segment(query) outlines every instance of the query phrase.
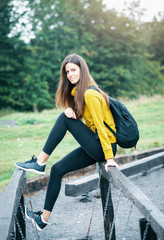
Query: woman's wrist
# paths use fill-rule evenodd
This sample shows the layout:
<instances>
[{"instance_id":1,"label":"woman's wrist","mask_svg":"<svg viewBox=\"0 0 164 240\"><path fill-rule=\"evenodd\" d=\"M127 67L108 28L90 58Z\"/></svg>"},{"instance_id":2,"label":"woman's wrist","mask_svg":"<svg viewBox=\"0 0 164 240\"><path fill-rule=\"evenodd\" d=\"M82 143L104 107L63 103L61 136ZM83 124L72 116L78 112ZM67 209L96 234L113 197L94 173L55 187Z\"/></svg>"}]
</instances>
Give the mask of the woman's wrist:
<instances>
[{"instance_id":1,"label":"woman's wrist","mask_svg":"<svg viewBox=\"0 0 164 240\"><path fill-rule=\"evenodd\" d=\"M114 160L113 158L109 159L106 159L107 162Z\"/></svg>"},{"instance_id":2,"label":"woman's wrist","mask_svg":"<svg viewBox=\"0 0 164 240\"><path fill-rule=\"evenodd\" d=\"M108 159L105 161L107 161L105 165L105 170L108 172L109 167L115 167L119 168L118 164L113 160L115 159Z\"/></svg>"}]
</instances>

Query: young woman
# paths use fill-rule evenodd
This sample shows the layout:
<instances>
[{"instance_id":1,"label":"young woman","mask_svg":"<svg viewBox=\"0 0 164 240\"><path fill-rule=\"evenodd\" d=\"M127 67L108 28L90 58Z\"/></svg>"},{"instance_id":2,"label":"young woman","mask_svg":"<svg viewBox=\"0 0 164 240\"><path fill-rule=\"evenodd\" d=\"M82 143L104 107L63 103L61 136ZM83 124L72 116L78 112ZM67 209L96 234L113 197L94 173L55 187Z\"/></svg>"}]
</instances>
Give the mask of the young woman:
<instances>
[{"instance_id":1,"label":"young woman","mask_svg":"<svg viewBox=\"0 0 164 240\"><path fill-rule=\"evenodd\" d=\"M43 212L34 212L34 218L32 212L26 208L26 216L34 222L39 230L43 229L46 226L54 205L59 193L61 185L61 180L64 174L99 162L106 161L105 168L107 172L109 166L113 166L118 167L117 163L113 159L116 153L116 138L106 127L103 122L105 121L114 131L116 131L113 117L109 107L108 97L97 85L90 75L87 64L83 58L76 54L73 54L66 57L62 63L61 70L60 80L56 96L56 103L58 107L65 109L64 113L61 114L56 121L51 131L43 149L37 158L34 155L31 160L23 163L16 163L16 166L27 171L37 172L35 173L43 174L45 170L46 162L53 151L65 136L67 129L81 146L74 150L52 166L45 201ZM92 89L87 88L92 85L96 86L99 90L99 92ZM81 122L84 118L85 123Z\"/></svg>"}]
</instances>

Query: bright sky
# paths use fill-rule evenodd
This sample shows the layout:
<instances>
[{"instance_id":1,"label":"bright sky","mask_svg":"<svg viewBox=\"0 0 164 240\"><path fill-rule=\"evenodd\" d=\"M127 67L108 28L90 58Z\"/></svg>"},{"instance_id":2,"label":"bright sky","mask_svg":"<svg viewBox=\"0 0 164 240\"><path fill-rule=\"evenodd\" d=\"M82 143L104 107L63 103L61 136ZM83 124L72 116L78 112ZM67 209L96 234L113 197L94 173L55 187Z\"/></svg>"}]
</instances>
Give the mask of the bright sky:
<instances>
[{"instance_id":1,"label":"bright sky","mask_svg":"<svg viewBox=\"0 0 164 240\"><path fill-rule=\"evenodd\" d=\"M164 0L140 0L140 4L141 8L146 8L145 15L142 19L144 21L150 21L154 18L153 17L158 15L158 12L163 12L164 15ZM125 1L128 3L132 2L132 0L108 0L104 0L104 3L107 3L107 5L110 9L114 8L115 10L119 12L125 8Z\"/></svg>"},{"instance_id":2,"label":"bright sky","mask_svg":"<svg viewBox=\"0 0 164 240\"><path fill-rule=\"evenodd\" d=\"M152 21L154 16L157 16L159 12L163 12L163 16L164 14L164 0L140 0L140 4L141 8L145 8L145 16L140 20L143 21ZM130 3L133 1L138 1L136 0L103 0L107 5L109 9L115 8L114 9L118 12L124 11L122 10L125 9L125 2L129 4ZM22 35L22 40L23 38L25 42L28 42L30 38L34 38L35 37L31 31L30 32L31 26L31 24L29 24L28 19L26 19L25 17L20 20L27 24L25 27L25 29L22 29L20 28L23 34ZM14 5L17 7L20 7L16 10L23 11L26 7L26 3L27 5L28 1L24 1L22 2L22 6L19 6L17 0L13 0ZM13 28L13 33L10 34L11 36L14 35L14 31L18 31L19 26L15 26L17 27ZM27 31L28 30L30 31Z\"/></svg>"}]
</instances>

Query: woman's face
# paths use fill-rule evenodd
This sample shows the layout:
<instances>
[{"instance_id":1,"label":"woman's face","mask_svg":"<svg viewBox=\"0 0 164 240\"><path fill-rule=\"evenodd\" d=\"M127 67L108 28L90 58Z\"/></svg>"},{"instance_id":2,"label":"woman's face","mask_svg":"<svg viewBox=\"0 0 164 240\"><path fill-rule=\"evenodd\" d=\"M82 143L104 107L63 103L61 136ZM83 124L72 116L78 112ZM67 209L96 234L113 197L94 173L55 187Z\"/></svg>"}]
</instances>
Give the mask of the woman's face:
<instances>
[{"instance_id":1,"label":"woman's face","mask_svg":"<svg viewBox=\"0 0 164 240\"><path fill-rule=\"evenodd\" d=\"M65 66L65 72L66 70L67 77L71 84L77 84L80 79L80 67L77 65L73 63L67 63Z\"/></svg>"}]
</instances>

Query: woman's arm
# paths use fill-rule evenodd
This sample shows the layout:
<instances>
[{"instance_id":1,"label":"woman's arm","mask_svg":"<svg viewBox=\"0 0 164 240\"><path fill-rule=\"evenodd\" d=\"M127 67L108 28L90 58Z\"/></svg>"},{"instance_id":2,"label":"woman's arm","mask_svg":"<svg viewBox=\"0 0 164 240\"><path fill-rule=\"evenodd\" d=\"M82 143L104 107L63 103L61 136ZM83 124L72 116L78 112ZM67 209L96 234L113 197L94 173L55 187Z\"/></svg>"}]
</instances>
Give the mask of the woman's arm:
<instances>
[{"instance_id":1,"label":"woman's arm","mask_svg":"<svg viewBox=\"0 0 164 240\"><path fill-rule=\"evenodd\" d=\"M113 155L112 147L107 133L106 128L104 124L104 115L102 107L102 102L103 100L101 94L94 90L87 90L85 94L85 103L90 113L91 117L96 129L102 146L106 161L108 159L113 159L114 156Z\"/></svg>"}]
</instances>

